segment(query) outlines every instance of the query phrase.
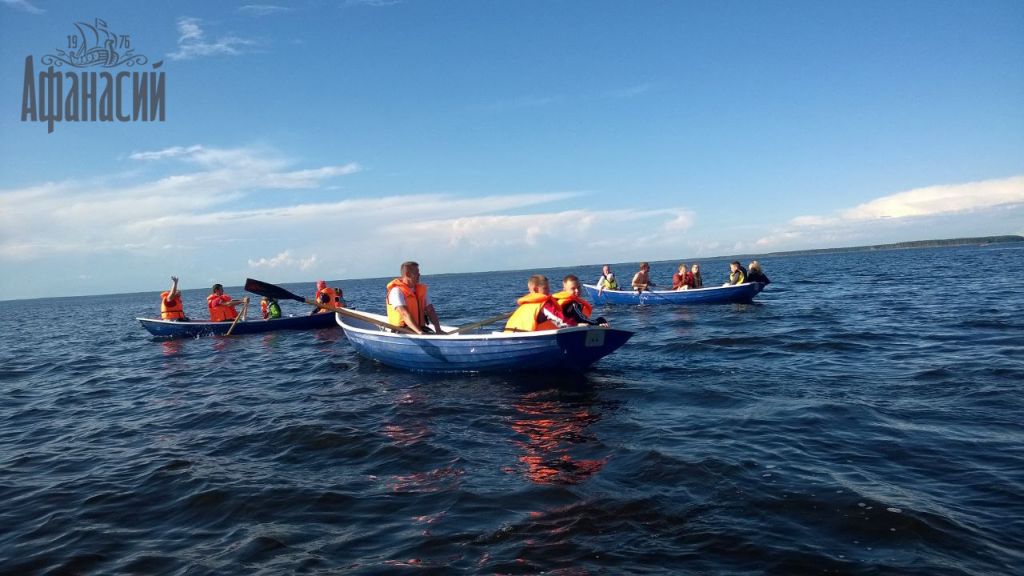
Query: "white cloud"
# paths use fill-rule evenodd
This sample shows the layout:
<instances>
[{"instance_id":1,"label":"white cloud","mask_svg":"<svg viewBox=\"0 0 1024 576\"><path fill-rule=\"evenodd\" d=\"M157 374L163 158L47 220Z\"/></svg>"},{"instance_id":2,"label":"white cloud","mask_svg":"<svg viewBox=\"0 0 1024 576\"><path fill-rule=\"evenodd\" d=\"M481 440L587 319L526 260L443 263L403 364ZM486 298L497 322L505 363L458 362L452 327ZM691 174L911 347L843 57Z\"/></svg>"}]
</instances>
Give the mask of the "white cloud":
<instances>
[{"instance_id":1,"label":"white cloud","mask_svg":"<svg viewBox=\"0 0 1024 576\"><path fill-rule=\"evenodd\" d=\"M338 178L359 170L355 163L315 167L296 166L276 152L249 148L216 148L194 145L135 152L127 156L135 181L125 185L123 175L100 182L66 181L0 192L0 267L13 266L6 292L25 284L25 278L53 276L52 270L79 267L81 262L94 262L93 290L107 291L150 285L138 277L160 267L187 271L190 278L228 279L260 269L274 281L298 280L312 276L339 277L339 270L366 277L391 273L397 262L414 258L428 264L432 270L451 272L500 268L557 266L603 259L619 261L641 256L653 259L678 254L682 234L695 220L688 210L589 209L585 192L561 191L493 195L445 194L404 194L375 198L343 196L331 189ZM168 176L145 178L155 168L172 171Z\"/></svg>"},{"instance_id":2,"label":"white cloud","mask_svg":"<svg viewBox=\"0 0 1024 576\"><path fill-rule=\"evenodd\" d=\"M643 83L638 85L612 90L608 91L603 94L604 97L612 99L630 99L647 93L652 87L650 83Z\"/></svg>"},{"instance_id":3,"label":"white cloud","mask_svg":"<svg viewBox=\"0 0 1024 576\"><path fill-rule=\"evenodd\" d=\"M256 43L252 40L230 35L221 37L214 41L207 41L205 33L201 26L201 18L181 17L178 21L177 26L179 34L178 45L178 51L167 54L169 59L176 60L185 60L204 56L227 55L237 55L242 53L242 49Z\"/></svg>"},{"instance_id":4,"label":"white cloud","mask_svg":"<svg viewBox=\"0 0 1024 576\"><path fill-rule=\"evenodd\" d=\"M353 163L309 169L289 170L290 163L273 152L245 148L225 149L190 146L131 154L129 158L145 162L183 161L191 170L130 185L113 186L107 181L48 183L16 190L0 190L0 259L25 260L61 253L92 253L129 250L160 249L166 245L181 245L174 230L181 227L166 224L178 221L182 223L242 200L259 190L314 190L337 177L358 172L359 166Z\"/></svg>"},{"instance_id":5,"label":"white cloud","mask_svg":"<svg viewBox=\"0 0 1024 576\"><path fill-rule=\"evenodd\" d=\"M879 198L842 212L839 217L844 220L868 220L882 218L901 218L980 210L1008 204L1024 203L1024 175L1011 178L973 182L963 184L943 185L915 189Z\"/></svg>"},{"instance_id":6,"label":"white cloud","mask_svg":"<svg viewBox=\"0 0 1024 576\"><path fill-rule=\"evenodd\" d=\"M255 4L250 5L245 5L239 8L239 11L255 17L263 17L292 11L292 8L277 5Z\"/></svg>"},{"instance_id":7,"label":"white cloud","mask_svg":"<svg viewBox=\"0 0 1024 576\"><path fill-rule=\"evenodd\" d=\"M883 232L910 227L922 227L921 234L929 238L940 238L956 236L951 230L928 229L929 224L937 219L958 216L965 221L970 214L985 216L1005 208L1010 209L1024 204L1024 175L1007 178L918 188L881 197L829 215L806 215L793 218L787 225L756 241L752 247L759 250L781 250L806 247L824 247L865 240L869 243L879 243Z\"/></svg>"},{"instance_id":8,"label":"white cloud","mask_svg":"<svg viewBox=\"0 0 1024 576\"><path fill-rule=\"evenodd\" d=\"M248 265L252 268L268 268L270 269L282 267L289 268L296 268L303 271L310 269L317 262L317 256L313 254L307 258L293 258L290 250L286 250L270 258L259 258L258 260L248 259Z\"/></svg>"},{"instance_id":9,"label":"white cloud","mask_svg":"<svg viewBox=\"0 0 1024 576\"><path fill-rule=\"evenodd\" d=\"M1 0L5 5L9 7L33 14L44 14L46 11L37 7L26 0Z\"/></svg>"}]
</instances>

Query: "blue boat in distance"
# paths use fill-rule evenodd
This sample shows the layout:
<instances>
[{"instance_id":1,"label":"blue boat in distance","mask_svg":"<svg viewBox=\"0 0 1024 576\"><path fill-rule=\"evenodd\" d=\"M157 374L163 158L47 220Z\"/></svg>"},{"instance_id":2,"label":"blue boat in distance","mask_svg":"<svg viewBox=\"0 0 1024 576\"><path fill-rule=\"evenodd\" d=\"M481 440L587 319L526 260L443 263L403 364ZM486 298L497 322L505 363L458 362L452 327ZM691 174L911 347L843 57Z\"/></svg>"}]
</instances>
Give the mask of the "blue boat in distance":
<instances>
[{"instance_id":1,"label":"blue boat in distance","mask_svg":"<svg viewBox=\"0 0 1024 576\"><path fill-rule=\"evenodd\" d=\"M336 328L334 313L319 313L309 316L294 316L263 320L264 319L242 320L236 323L232 335L248 334L282 330L308 330ZM233 322L227 321L222 322L202 321L178 321L148 318L135 318L156 338L173 338L196 337L226 334Z\"/></svg>"},{"instance_id":2,"label":"blue boat in distance","mask_svg":"<svg viewBox=\"0 0 1024 576\"><path fill-rule=\"evenodd\" d=\"M736 285L674 291L659 290L638 292L634 290L606 290L599 291L596 285L584 284L587 299L596 304L662 305L685 305L708 304L749 303L764 288L763 284L753 282Z\"/></svg>"},{"instance_id":3,"label":"blue boat in distance","mask_svg":"<svg viewBox=\"0 0 1024 576\"><path fill-rule=\"evenodd\" d=\"M393 332L376 324L355 318L337 315L337 322L344 330L348 341L359 354L388 366L412 371L433 373L500 372L532 371L536 370L581 372L600 359L618 349L634 334L630 331L592 326L579 326L553 330L530 332L494 332L444 335L432 334L417 335ZM388 321L384 316L362 313L383 322ZM452 331L455 327L441 326L444 331Z\"/></svg>"}]
</instances>

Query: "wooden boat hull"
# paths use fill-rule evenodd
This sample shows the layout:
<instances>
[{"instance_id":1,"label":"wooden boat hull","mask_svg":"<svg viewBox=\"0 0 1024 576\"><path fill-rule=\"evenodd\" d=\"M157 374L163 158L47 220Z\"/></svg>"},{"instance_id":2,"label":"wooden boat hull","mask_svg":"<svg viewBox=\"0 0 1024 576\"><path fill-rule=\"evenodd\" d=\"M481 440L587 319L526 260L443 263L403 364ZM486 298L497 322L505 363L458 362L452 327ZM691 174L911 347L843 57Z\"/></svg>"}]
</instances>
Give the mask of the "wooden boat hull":
<instances>
[{"instance_id":1,"label":"wooden boat hull","mask_svg":"<svg viewBox=\"0 0 1024 576\"><path fill-rule=\"evenodd\" d=\"M750 303L757 294L763 289L764 285L755 282L729 286L709 287L705 288L679 291L650 291L638 292L631 290L604 290L599 293L597 286L585 284L586 298L596 304L665 305L663 304L681 305L744 303Z\"/></svg>"},{"instance_id":2,"label":"wooden boat hull","mask_svg":"<svg viewBox=\"0 0 1024 576\"><path fill-rule=\"evenodd\" d=\"M454 335L411 335L395 333L367 322L337 315L337 322L345 331L347 339L359 354L388 366L419 372L438 373L544 371L583 371L595 362L619 348L632 336L633 332L618 329L584 326L537 332L464 334ZM381 319L386 317L371 315Z\"/></svg>"},{"instance_id":3,"label":"wooden boat hull","mask_svg":"<svg viewBox=\"0 0 1024 576\"><path fill-rule=\"evenodd\" d=\"M332 313L320 313L310 316L295 316L264 320L260 319L240 321L235 325L232 335L250 334L280 330L308 330L333 328L337 326ZM196 337L226 334L232 323L228 322L190 321L186 322L147 318L137 318L141 325L155 337L164 338L173 338Z\"/></svg>"}]
</instances>

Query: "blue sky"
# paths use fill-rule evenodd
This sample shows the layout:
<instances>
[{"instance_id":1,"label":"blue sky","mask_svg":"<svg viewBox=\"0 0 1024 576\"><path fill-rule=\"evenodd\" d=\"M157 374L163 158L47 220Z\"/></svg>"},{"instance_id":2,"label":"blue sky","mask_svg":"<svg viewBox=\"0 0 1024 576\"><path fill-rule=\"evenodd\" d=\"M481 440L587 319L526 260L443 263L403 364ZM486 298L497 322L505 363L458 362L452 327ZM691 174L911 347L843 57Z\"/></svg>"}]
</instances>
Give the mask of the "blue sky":
<instances>
[{"instance_id":1,"label":"blue sky","mask_svg":"<svg viewBox=\"0 0 1024 576\"><path fill-rule=\"evenodd\" d=\"M988 234L1024 234L1024 3L1018 1L926 2L542 2L338 0L288 3L218 2L64 2L0 0L0 251L0 299L163 289L174 272L186 288L241 283L248 276L279 282L386 276L406 259L420 260L425 274L699 257ZM99 17L117 34L130 34L136 52L164 62L167 119L161 123L58 123L50 134L43 123L21 121L24 62L63 47L75 24Z\"/></svg>"}]
</instances>

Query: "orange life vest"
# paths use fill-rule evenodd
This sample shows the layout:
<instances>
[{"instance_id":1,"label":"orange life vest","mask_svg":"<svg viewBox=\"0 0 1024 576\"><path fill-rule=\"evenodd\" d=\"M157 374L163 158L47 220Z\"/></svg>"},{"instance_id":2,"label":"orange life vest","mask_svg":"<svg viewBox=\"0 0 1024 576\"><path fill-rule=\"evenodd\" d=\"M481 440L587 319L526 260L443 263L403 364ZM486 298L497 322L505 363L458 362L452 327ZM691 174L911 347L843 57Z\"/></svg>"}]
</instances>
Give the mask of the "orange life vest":
<instances>
[{"instance_id":1,"label":"orange life vest","mask_svg":"<svg viewBox=\"0 0 1024 576\"><path fill-rule=\"evenodd\" d=\"M171 291L166 291L161 293L161 318L167 320L174 320L186 318L183 312L183 307L180 292L173 301L169 304L167 299Z\"/></svg>"},{"instance_id":2,"label":"orange life vest","mask_svg":"<svg viewBox=\"0 0 1024 576\"><path fill-rule=\"evenodd\" d=\"M229 321L234 320L237 316L237 312L233 306L226 306L223 302L228 302L232 299L225 294L218 295L216 294L210 294L208 297L208 307L210 314L210 320L215 322L224 321Z\"/></svg>"},{"instance_id":3,"label":"orange life vest","mask_svg":"<svg viewBox=\"0 0 1024 576\"><path fill-rule=\"evenodd\" d=\"M573 295L566 291L559 291L551 296L557 301L558 305L564 309L565 305L571 302L579 303L584 315L588 318L590 317L592 310L592 305L588 302L577 295Z\"/></svg>"},{"instance_id":4,"label":"orange life vest","mask_svg":"<svg viewBox=\"0 0 1024 576\"><path fill-rule=\"evenodd\" d=\"M269 303L265 300L261 300L261 317L264 319L268 319L269 315Z\"/></svg>"},{"instance_id":5,"label":"orange life vest","mask_svg":"<svg viewBox=\"0 0 1024 576\"><path fill-rule=\"evenodd\" d=\"M544 305L550 301L557 304L556 300L549 295L536 293L530 293L516 300L519 306L506 323L505 331L536 331L557 329L556 325L548 319L538 324L537 319Z\"/></svg>"},{"instance_id":6,"label":"orange life vest","mask_svg":"<svg viewBox=\"0 0 1024 576\"><path fill-rule=\"evenodd\" d=\"M387 295L389 295L392 289L396 287L402 291L406 301L406 307L410 315L417 323L418 328L424 327L425 323L425 316L427 285L423 284L416 284L415 292L402 279L396 278L387 285L386 292L386 306L388 323L397 326L404 326L405 324L400 313L391 305Z\"/></svg>"},{"instance_id":7,"label":"orange life vest","mask_svg":"<svg viewBox=\"0 0 1024 576\"><path fill-rule=\"evenodd\" d=\"M343 307L342 300L342 290L329 287L326 287L318 290L315 297L315 301L319 303L325 303L321 297L323 295L327 295L327 299L326 304L333 307L338 308ZM319 307L316 312L329 312L331 311Z\"/></svg>"}]
</instances>

